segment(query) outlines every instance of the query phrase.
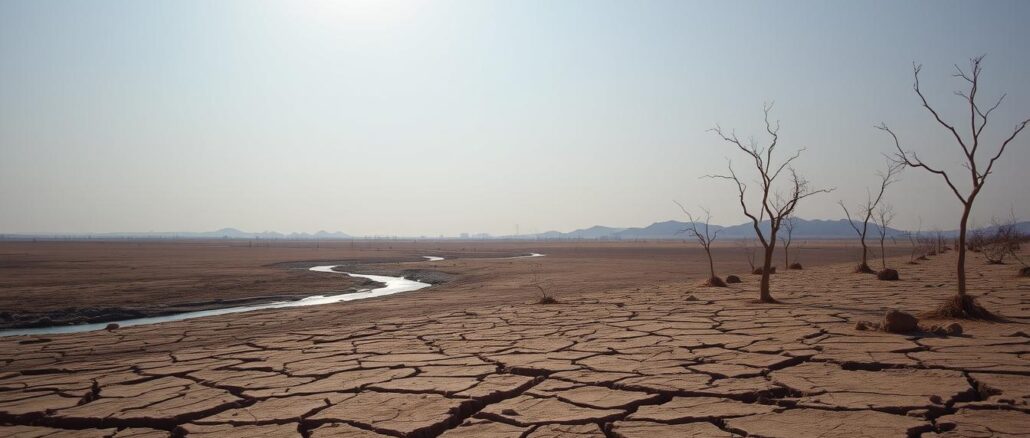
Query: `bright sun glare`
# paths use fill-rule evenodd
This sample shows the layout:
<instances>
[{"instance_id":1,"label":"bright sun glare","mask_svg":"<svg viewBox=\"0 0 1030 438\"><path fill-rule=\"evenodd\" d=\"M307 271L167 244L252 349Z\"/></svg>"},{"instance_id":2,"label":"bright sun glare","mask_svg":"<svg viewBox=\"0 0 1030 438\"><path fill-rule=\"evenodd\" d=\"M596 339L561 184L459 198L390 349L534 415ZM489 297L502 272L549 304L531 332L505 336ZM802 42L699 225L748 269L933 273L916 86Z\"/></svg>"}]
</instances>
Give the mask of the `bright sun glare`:
<instances>
[{"instance_id":1,"label":"bright sun glare","mask_svg":"<svg viewBox=\"0 0 1030 438\"><path fill-rule=\"evenodd\" d=\"M324 19L341 22L346 22L356 24L385 24L403 20L411 16L418 7L419 1L379 0L309 0L292 4L294 8L299 9L305 14L314 19Z\"/></svg>"}]
</instances>

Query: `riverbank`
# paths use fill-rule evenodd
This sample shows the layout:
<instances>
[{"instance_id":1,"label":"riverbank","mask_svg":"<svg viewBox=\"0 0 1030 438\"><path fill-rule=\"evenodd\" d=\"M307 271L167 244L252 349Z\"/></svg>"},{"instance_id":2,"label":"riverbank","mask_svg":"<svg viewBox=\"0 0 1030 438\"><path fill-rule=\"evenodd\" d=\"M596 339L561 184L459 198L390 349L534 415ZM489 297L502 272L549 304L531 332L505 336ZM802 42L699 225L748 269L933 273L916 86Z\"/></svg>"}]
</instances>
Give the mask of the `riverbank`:
<instances>
[{"instance_id":1,"label":"riverbank","mask_svg":"<svg viewBox=\"0 0 1030 438\"><path fill-rule=\"evenodd\" d=\"M536 305L531 291L523 302L498 305L468 305L435 313L424 312L438 292L403 294L386 299L230 315L96 333L0 339L0 434L74 432L78 434L152 436L188 435L314 437L335 435L444 437L507 436L550 436L562 433L586 437L734 436L845 437L911 436L950 432L955 436L1022 433L1029 415L1030 361L1021 355L1030 347L1030 311L1025 300L1030 283L1016 276L1012 266L980 265L973 290L983 304L1009 318L1007 323L962 322L963 335L895 334L855 330L855 321L879 318L888 307L914 312L930 308L951 292L952 253L915 265L899 265L901 281L883 282L870 275L852 273L850 264L827 265L774 275L775 304L755 304L756 276L745 276L743 284L711 289L692 279L650 285L610 286L577 293L553 288L560 304Z\"/></svg>"}]
</instances>

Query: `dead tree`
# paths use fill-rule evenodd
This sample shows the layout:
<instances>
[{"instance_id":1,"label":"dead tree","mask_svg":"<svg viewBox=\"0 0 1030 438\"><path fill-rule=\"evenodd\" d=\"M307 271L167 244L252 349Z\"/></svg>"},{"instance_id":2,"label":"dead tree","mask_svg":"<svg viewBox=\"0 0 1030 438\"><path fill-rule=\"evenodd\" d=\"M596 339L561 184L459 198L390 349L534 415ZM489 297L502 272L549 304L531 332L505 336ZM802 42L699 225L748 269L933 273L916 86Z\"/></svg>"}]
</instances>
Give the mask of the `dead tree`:
<instances>
[{"instance_id":1,"label":"dead tree","mask_svg":"<svg viewBox=\"0 0 1030 438\"><path fill-rule=\"evenodd\" d=\"M981 230L981 238L980 249L984 256L988 264L1004 264L1006 256L1010 255L1018 260L1018 252L1025 237L1017 228L1017 223L1014 212L1007 221L1003 222L996 219L992 219L992 223L994 230L993 234L989 235ZM971 242L970 249L974 246Z\"/></svg>"},{"instance_id":2,"label":"dead tree","mask_svg":"<svg viewBox=\"0 0 1030 438\"><path fill-rule=\"evenodd\" d=\"M763 106L765 129L770 137L770 143L766 147L759 146L753 138L745 144L735 133L725 133L719 125L711 130L723 140L746 154L757 172L761 201L754 210L748 207L747 186L736 173L731 162L728 166L729 175L708 175L708 177L730 180L737 185L739 201L745 215L751 219L754 230L764 250L764 257L761 276L759 301L764 302L775 302L770 292L770 275L773 268L772 263L778 233L785 218L792 214L801 200L819 193L828 192L833 189L811 189L808 181L801 177L791 165L800 155L804 148L800 149L777 165L773 165L773 154L778 144L780 126L778 122L774 126L768 118L772 107L771 103ZM777 179L786 171L790 176L786 196L777 190ZM762 228L767 219L770 228L765 232Z\"/></svg>"},{"instance_id":3,"label":"dead tree","mask_svg":"<svg viewBox=\"0 0 1030 438\"><path fill-rule=\"evenodd\" d=\"M886 172L879 171L877 174L880 179L880 185L877 194L874 198L871 192L867 190L867 199L865 203L859 207L857 213L861 214L862 223L861 228L857 225L850 212L843 201L839 201L838 203L844 211L850 225L859 236L862 249L861 260L855 271L861 273L876 273L868 266L868 247L866 241L869 229L869 223L873 218L875 210L882 200L888 186L895 182L903 166L893 163L888 168Z\"/></svg>"},{"instance_id":4,"label":"dead tree","mask_svg":"<svg viewBox=\"0 0 1030 438\"><path fill-rule=\"evenodd\" d=\"M914 83L913 87L923 106L943 128L950 132L962 150L965 160L963 164L967 171L971 184L969 189L964 195L949 172L925 163L913 152L907 152L901 147L899 137L884 123L879 128L890 135L896 148L895 161L909 167L923 169L932 174L941 176L962 206L957 247L958 254L956 270L958 281L958 293L933 313L937 316L971 318L994 318L990 312L976 304L975 300L967 295L967 285L965 268L967 224L975 200L984 187L987 178L1010 143L1021 133L1030 121L1026 119L1016 124L1011 133L1003 140L995 153L984 163L977 159L977 153L981 151L980 137L992 112L999 107L1004 99L1004 94L990 107L984 108L976 101L982 67L983 56L970 59L970 71L965 71L956 65L956 72L953 76L967 82L970 91L956 91L955 94L963 98L969 109L969 132L965 137L951 124L943 119L928 102L920 88L919 76L922 66L913 64Z\"/></svg>"},{"instance_id":5,"label":"dead tree","mask_svg":"<svg viewBox=\"0 0 1030 438\"><path fill-rule=\"evenodd\" d=\"M714 262L711 251L711 245L717 238L719 230L712 230L710 224L711 214L708 209L702 208L704 214L703 231L699 230L698 223L690 212L686 209L679 202L675 202L687 216L689 220L689 225L680 232L685 232L689 233L695 237L705 251L708 258L710 270L710 275L705 285L711 287L727 287L726 283L716 275L714 268Z\"/></svg>"},{"instance_id":6,"label":"dead tree","mask_svg":"<svg viewBox=\"0 0 1030 438\"><path fill-rule=\"evenodd\" d=\"M895 216L894 208L889 204L883 204L878 209L874 221L878 228L880 251L882 266L882 270L887 270L886 260L885 241L888 232L888 228Z\"/></svg>"},{"instance_id":7,"label":"dead tree","mask_svg":"<svg viewBox=\"0 0 1030 438\"><path fill-rule=\"evenodd\" d=\"M747 260L749 264L751 271L753 272L756 270L755 263L756 256L754 247L751 239L742 239L738 241L738 245L745 254Z\"/></svg>"},{"instance_id":8,"label":"dead tree","mask_svg":"<svg viewBox=\"0 0 1030 438\"><path fill-rule=\"evenodd\" d=\"M921 248L921 233L922 219L920 218L918 227L914 233L910 231L905 234L908 239L910 244L910 257L909 264L918 264L917 260L925 259L925 255L918 255ZM925 249L923 253L925 254Z\"/></svg>"},{"instance_id":9,"label":"dead tree","mask_svg":"<svg viewBox=\"0 0 1030 438\"><path fill-rule=\"evenodd\" d=\"M784 269L792 269L792 266L789 260L789 251L792 240L793 233L796 222L795 216L791 215L784 219L782 227L784 232L780 237L780 241L784 249ZM800 269L800 263L798 266L793 269Z\"/></svg>"}]
</instances>

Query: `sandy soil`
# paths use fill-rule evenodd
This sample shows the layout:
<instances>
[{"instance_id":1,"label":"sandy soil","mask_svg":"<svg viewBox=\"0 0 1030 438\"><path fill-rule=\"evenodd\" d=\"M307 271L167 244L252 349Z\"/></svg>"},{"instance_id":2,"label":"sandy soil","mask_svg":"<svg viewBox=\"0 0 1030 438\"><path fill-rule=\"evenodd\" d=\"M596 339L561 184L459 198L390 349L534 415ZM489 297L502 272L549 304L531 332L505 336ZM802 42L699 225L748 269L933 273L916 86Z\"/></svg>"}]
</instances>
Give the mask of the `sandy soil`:
<instances>
[{"instance_id":1,"label":"sandy soil","mask_svg":"<svg viewBox=\"0 0 1030 438\"><path fill-rule=\"evenodd\" d=\"M10 313L10 319L0 313L0 327L47 325L66 322L100 322L169 313L353 291L354 287L368 287L363 280L310 272L306 268L322 264L342 264L354 272L405 275L448 282L434 289L430 302L419 302L419 309L445 310L469 304L501 304L519 302L538 290L525 286L536 281L562 295L608 288L654 285L663 282L705 277L708 264L698 246L674 242L641 243L561 242L481 242L467 241L433 242L404 241L310 242L187 241L185 242L152 241L0 242L0 312ZM854 242L796 242L801 249L797 259L807 266L854 260L857 250ZM714 251L721 272L743 275L749 270L744 251L727 242ZM530 263L489 260L485 258L506 257L539 251L548 254L546 261L534 260ZM424 254L450 258L443 262L424 263ZM373 312L366 315L372 320L388 315ZM903 246L891 250L892 254L907 251Z\"/></svg>"},{"instance_id":2,"label":"sandy soil","mask_svg":"<svg viewBox=\"0 0 1030 438\"><path fill-rule=\"evenodd\" d=\"M625 272L625 255L588 261L554 251L555 258L534 268L535 259L435 262L464 274L439 288L367 302L249 313L85 334L0 338L0 436L130 436L437 437L624 437L763 436L767 437L1024 436L1030 421L1030 281L1015 276L1013 266L972 265L973 290L985 305L1006 315L1008 322L963 322L963 335L899 334L854 330L856 320L875 320L888 308L917 311L929 308L952 290L953 253L912 266L899 263L902 281L882 282L869 275L849 273L851 264L832 264L776 274L773 287L780 304L755 304L755 276L729 288L704 288L698 278L674 278L657 267L647 279L591 268L591 275L576 276L580 292L565 293L566 283L552 286L561 304L534 305L531 290L503 298L520 303L479 303L503 290L526 290L525 279L534 276L555 281L560 270L599 264L612 271ZM455 299L435 297L451 288L470 294L469 304L437 312L439 304L454 306ZM648 266L675 266L658 255Z\"/></svg>"}]
</instances>

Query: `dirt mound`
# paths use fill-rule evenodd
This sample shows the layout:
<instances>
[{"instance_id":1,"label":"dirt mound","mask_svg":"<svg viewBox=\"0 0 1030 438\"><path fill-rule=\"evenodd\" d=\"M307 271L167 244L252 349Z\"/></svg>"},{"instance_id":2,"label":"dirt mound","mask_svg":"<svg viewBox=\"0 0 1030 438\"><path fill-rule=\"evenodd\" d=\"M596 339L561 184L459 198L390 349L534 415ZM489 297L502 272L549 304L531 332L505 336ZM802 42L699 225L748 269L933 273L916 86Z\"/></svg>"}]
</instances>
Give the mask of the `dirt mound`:
<instances>
[{"instance_id":1,"label":"dirt mound","mask_svg":"<svg viewBox=\"0 0 1030 438\"><path fill-rule=\"evenodd\" d=\"M899 281L899 275L898 271L893 269L888 268L883 270L882 270L877 273L877 279L884 281Z\"/></svg>"},{"instance_id":2,"label":"dirt mound","mask_svg":"<svg viewBox=\"0 0 1030 438\"><path fill-rule=\"evenodd\" d=\"M919 330L918 319L911 314L894 309L886 311L881 324L881 328L885 331L892 333L907 333Z\"/></svg>"},{"instance_id":3,"label":"dirt mound","mask_svg":"<svg viewBox=\"0 0 1030 438\"><path fill-rule=\"evenodd\" d=\"M804 268L803 267L800 263L796 262L789 265L789 269L794 270L801 270Z\"/></svg>"},{"instance_id":4,"label":"dirt mound","mask_svg":"<svg viewBox=\"0 0 1030 438\"><path fill-rule=\"evenodd\" d=\"M741 283L741 278L735 275L728 275L726 278L726 283L730 284Z\"/></svg>"},{"instance_id":5,"label":"dirt mound","mask_svg":"<svg viewBox=\"0 0 1030 438\"><path fill-rule=\"evenodd\" d=\"M1019 276L1024 277L1030 277L1030 267L1022 267L1019 272Z\"/></svg>"},{"instance_id":6,"label":"dirt mound","mask_svg":"<svg viewBox=\"0 0 1030 438\"><path fill-rule=\"evenodd\" d=\"M727 283L717 276L713 276L706 280L703 286L712 287L726 287Z\"/></svg>"},{"instance_id":7,"label":"dirt mound","mask_svg":"<svg viewBox=\"0 0 1030 438\"><path fill-rule=\"evenodd\" d=\"M759 267L755 268L752 272L752 274L757 275L762 275L763 273L763 268ZM776 268L774 265L772 268L771 266L769 273L771 274L775 274L776 272Z\"/></svg>"}]
</instances>

